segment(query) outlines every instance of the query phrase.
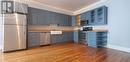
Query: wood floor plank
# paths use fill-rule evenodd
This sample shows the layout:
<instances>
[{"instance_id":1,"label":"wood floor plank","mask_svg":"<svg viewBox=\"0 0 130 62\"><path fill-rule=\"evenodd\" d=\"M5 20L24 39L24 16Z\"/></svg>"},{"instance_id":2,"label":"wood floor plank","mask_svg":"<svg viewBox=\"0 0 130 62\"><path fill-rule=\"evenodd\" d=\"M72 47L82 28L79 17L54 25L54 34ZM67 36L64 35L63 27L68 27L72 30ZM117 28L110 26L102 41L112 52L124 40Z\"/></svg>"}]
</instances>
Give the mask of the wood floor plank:
<instances>
[{"instance_id":1,"label":"wood floor plank","mask_svg":"<svg viewBox=\"0 0 130 62\"><path fill-rule=\"evenodd\" d=\"M13 52L7 53L2 53L1 51L0 56L0 62L130 62L130 53L123 52L116 50L105 48L94 48L86 46L81 44L68 43L64 43L62 44L58 44L47 46L40 47L38 48L34 48L22 51Z\"/></svg>"}]
</instances>

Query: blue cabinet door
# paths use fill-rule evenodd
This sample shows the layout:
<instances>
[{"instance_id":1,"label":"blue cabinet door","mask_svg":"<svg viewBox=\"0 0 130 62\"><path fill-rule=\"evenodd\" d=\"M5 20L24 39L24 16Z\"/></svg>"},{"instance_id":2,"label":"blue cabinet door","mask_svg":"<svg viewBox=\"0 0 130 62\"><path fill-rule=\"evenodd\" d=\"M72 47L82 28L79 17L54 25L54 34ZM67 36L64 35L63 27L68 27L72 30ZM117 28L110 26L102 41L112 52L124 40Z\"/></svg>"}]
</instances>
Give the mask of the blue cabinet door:
<instances>
[{"instance_id":1,"label":"blue cabinet door","mask_svg":"<svg viewBox=\"0 0 130 62\"><path fill-rule=\"evenodd\" d=\"M91 19L91 14L89 10L87 13L86 11L86 20L90 21Z\"/></svg>"},{"instance_id":2,"label":"blue cabinet door","mask_svg":"<svg viewBox=\"0 0 130 62\"><path fill-rule=\"evenodd\" d=\"M37 11L38 15L37 16L38 18L37 23L38 21L37 25L47 25L48 23L47 18L48 20L47 15L48 17L48 12L44 11L44 13L41 9L38 13Z\"/></svg>"},{"instance_id":3,"label":"blue cabinet door","mask_svg":"<svg viewBox=\"0 0 130 62\"><path fill-rule=\"evenodd\" d=\"M87 37L86 35L87 38L86 39L89 47L90 46L95 47L97 45L96 38L96 32L87 32Z\"/></svg>"},{"instance_id":4,"label":"blue cabinet door","mask_svg":"<svg viewBox=\"0 0 130 62\"><path fill-rule=\"evenodd\" d=\"M65 15L61 14L58 16L60 16L60 20L59 21L61 26L64 26L65 24Z\"/></svg>"},{"instance_id":5,"label":"blue cabinet door","mask_svg":"<svg viewBox=\"0 0 130 62\"><path fill-rule=\"evenodd\" d=\"M94 22L98 25L108 24L107 23L107 7L103 6L104 7L97 8L96 11L97 12L96 15L96 22Z\"/></svg>"},{"instance_id":6,"label":"blue cabinet door","mask_svg":"<svg viewBox=\"0 0 130 62\"><path fill-rule=\"evenodd\" d=\"M55 14L54 18L53 22L54 20L54 23L60 25L60 15L57 13L53 13Z\"/></svg>"},{"instance_id":7,"label":"blue cabinet door","mask_svg":"<svg viewBox=\"0 0 130 62\"><path fill-rule=\"evenodd\" d=\"M51 42L54 43L60 43L68 41L72 41L73 39L73 33L71 32L63 32L63 34L61 35L51 35Z\"/></svg>"},{"instance_id":8,"label":"blue cabinet door","mask_svg":"<svg viewBox=\"0 0 130 62\"><path fill-rule=\"evenodd\" d=\"M77 31L78 32L74 32L73 35L73 39L75 43L78 43L79 41L79 32Z\"/></svg>"},{"instance_id":9,"label":"blue cabinet door","mask_svg":"<svg viewBox=\"0 0 130 62\"><path fill-rule=\"evenodd\" d=\"M29 48L33 47L37 47L40 46L40 33L30 32L28 34L28 46Z\"/></svg>"},{"instance_id":10,"label":"blue cabinet door","mask_svg":"<svg viewBox=\"0 0 130 62\"><path fill-rule=\"evenodd\" d=\"M87 20L86 19L86 13L82 13L81 16L81 21Z\"/></svg>"},{"instance_id":11,"label":"blue cabinet door","mask_svg":"<svg viewBox=\"0 0 130 62\"><path fill-rule=\"evenodd\" d=\"M87 35L86 39L88 44L88 46L95 47L103 47L107 45L107 32L87 32L86 37Z\"/></svg>"},{"instance_id":12,"label":"blue cabinet door","mask_svg":"<svg viewBox=\"0 0 130 62\"><path fill-rule=\"evenodd\" d=\"M72 26L76 26L77 25L76 22L77 24L76 17L76 16L72 16L71 19Z\"/></svg>"},{"instance_id":13,"label":"blue cabinet door","mask_svg":"<svg viewBox=\"0 0 130 62\"><path fill-rule=\"evenodd\" d=\"M37 23L38 16L37 18L38 14L37 12L38 12L36 9L32 10L33 9L29 7L29 23L27 24L32 25L37 25L38 21Z\"/></svg>"},{"instance_id":14,"label":"blue cabinet door","mask_svg":"<svg viewBox=\"0 0 130 62\"><path fill-rule=\"evenodd\" d=\"M97 8L87 12L82 13L81 16L81 25L84 25L82 26L87 25L102 25L107 24L107 7L106 6L102 6L102 7ZM83 21L83 22L82 23L82 21Z\"/></svg>"},{"instance_id":15,"label":"blue cabinet door","mask_svg":"<svg viewBox=\"0 0 130 62\"><path fill-rule=\"evenodd\" d=\"M35 8L33 8L29 7L29 20L28 24L31 25L44 25L57 24L61 26L71 26L71 16L63 14L53 12L39 9Z\"/></svg>"},{"instance_id":16,"label":"blue cabinet door","mask_svg":"<svg viewBox=\"0 0 130 62\"><path fill-rule=\"evenodd\" d=\"M95 25L96 23L96 10L92 10L91 12L90 10L90 18L89 25Z\"/></svg>"},{"instance_id":17,"label":"blue cabinet door","mask_svg":"<svg viewBox=\"0 0 130 62\"><path fill-rule=\"evenodd\" d=\"M73 41L73 33L71 32L65 32L62 34L63 37L62 41L65 41L63 42L68 41Z\"/></svg>"},{"instance_id":18,"label":"blue cabinet door","mask_svg":"<svg viewBox=\"0 0 130 62\"><path fill-rule=\"evenodd\" d=\"M63 37L62 35L61 35L51 35L51 42L54 43L59 43L64 42L62 41Z\"/></svg>"}]
</instances>

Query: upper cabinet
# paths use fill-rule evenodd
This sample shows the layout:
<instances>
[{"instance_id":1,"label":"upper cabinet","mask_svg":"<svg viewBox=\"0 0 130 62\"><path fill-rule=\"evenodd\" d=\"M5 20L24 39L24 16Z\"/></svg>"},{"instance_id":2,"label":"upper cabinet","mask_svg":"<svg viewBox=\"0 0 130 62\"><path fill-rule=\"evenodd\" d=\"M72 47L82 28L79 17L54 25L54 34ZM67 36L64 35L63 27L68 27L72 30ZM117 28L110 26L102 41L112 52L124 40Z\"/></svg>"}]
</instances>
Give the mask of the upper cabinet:
<instances>
[{"instance_id":1,"label":"upper cabinet","mask_svg":"<svg viewBox=\"0 0 130 62\"><path fill-rule=\"evenodd\" d=\"M92 10L91 12L90 10L90 20L88 21L88 25L95 25L97 20L96 19L96 10Z\"/></svg>"},{"instance_id":2,"label":"upper cabinet","mask_svg":"<svg viewBox=\"0 0 130 62\"><path fill-rule=\"evenodd\" d=\"M89 11L87 12L86 12L82 14L81 15L81 22L80 20L81 24L80 22L81 26L85 26L88 25L88 24L91 19L91 15Z\"/></svg>"},{"instance_id":3,"label":"upper cabinet","mask_svg":"<svg viewBox=\"0 0 130 62\"><path fill-rule=\"evenodd\" d=\"M93 10L83 13L79 16L81 16L81 26L92 25L103 25L107 24L107 7L106 6L102 6L102 7L97 8Z\"/></svg>"},{"instance_id":4,"label":"upper cabinet","mask_svg":"<svg viewBox=\"0 0 130 62\"><path fill-rule=\"evenodd\" d=\"M86 13L83 13L79 16L81 16L81 21L87 20L86 19Z\"/></svg>"},{"instance_id":5,"label":"upper cabinet","mask_svg":"<svg viewBox=\"0 0 130 62\"><path fill-rule=\"evenodd\" d=\"M63 14L53 12L39 9L29 7L29 12L28 19L29 17L28 21L28 25L45 25L56 24L60 26L71 26L71 16Z\"/></svg>"},{"instance_id":6,"label":"upper cabinet","mask_svg":"<svg viewBox=\"0 0 130 62\"><path fill-rule=\"evenodd\" d=\"M96 24L107 24L107 7L103 6L104 7L97 8L96 11L97 12L96 15L96 21L97 19Z\"/></svg>"}]
</instances>

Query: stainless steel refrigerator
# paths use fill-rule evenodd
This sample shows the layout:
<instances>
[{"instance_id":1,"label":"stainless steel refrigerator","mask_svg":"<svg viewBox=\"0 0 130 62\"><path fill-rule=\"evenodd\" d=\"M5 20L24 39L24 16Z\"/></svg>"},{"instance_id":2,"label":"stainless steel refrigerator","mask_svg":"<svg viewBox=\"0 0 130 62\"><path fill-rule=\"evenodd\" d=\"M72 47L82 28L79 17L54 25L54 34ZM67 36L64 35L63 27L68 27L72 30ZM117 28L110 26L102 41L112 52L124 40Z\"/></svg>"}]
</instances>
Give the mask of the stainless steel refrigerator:
<instances>
[{"instance_id":1,"label":"stainless steel refrigerator","mask_svg":"<svg viewBox=\"0 0 130 62\"><path fill-rule=\"evenodd\" d=\"M23 4L17 3L18 5L15 5L15 7L12 13L8 14L4 13L2 17L3 19L3 37L2 48L2 52L14 51L17 50L26 49L26 34L27 20L27 5ZM16 2L14 3L16 4Z\"/></svg>"}]
</instances>

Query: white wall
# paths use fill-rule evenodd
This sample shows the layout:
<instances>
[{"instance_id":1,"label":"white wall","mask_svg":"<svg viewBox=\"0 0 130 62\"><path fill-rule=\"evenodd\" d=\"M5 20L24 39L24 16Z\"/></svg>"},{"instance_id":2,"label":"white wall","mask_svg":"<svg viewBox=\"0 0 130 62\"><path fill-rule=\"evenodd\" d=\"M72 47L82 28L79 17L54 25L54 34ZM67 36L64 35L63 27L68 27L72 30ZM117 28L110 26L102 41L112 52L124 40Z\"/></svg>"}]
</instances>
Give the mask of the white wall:
<instances>
[{"instance_id":1,"label":"white wall","mask_svg":"<svg viewBox=\"0 0 130 62\"><path fill-rule=\"evenodd\" d=\"M1 2L0 3L0 51L2 48L2 23L1 20L2 22L1 11ZM1 0L0 0L0 1L1 1Z\"/></svg>"},{"instance_id":2,"label":"white wall","mask_svg":"<svg viewBox=\"0 0 130 62\"><path fill-rule=\"evenodd\" d=\"M97 3L93 5L91 5L88 7L82 9L76 12L77 13L79 13L87 11L101 6L104 5L108 6L108 26L107 26L103 28L108 28L109 31L108 36L108 47L111 48L120 50L128 52L130 52L130 6L129 8L130 4L130 0L104 0L104 1Z\"/></svg>"},{"instance_id":3,"label":"white wall","mask_svg":"<svg viewBox=\"0 0 130 62\"><path fill-rule=\"evenodd\" d=\"M130 6L129 8L130 4L130 0L109 0L107 3L107 4L109 8L109 14L108 18L109 22L108 26L109 32L109 36L108 41L109 41L108 43L110 48L114 47L115 46L117 47L114 49L122 49L120 50L126 49L123 51L127 51L130 52Z\"/></svg>"}]
</instances>

